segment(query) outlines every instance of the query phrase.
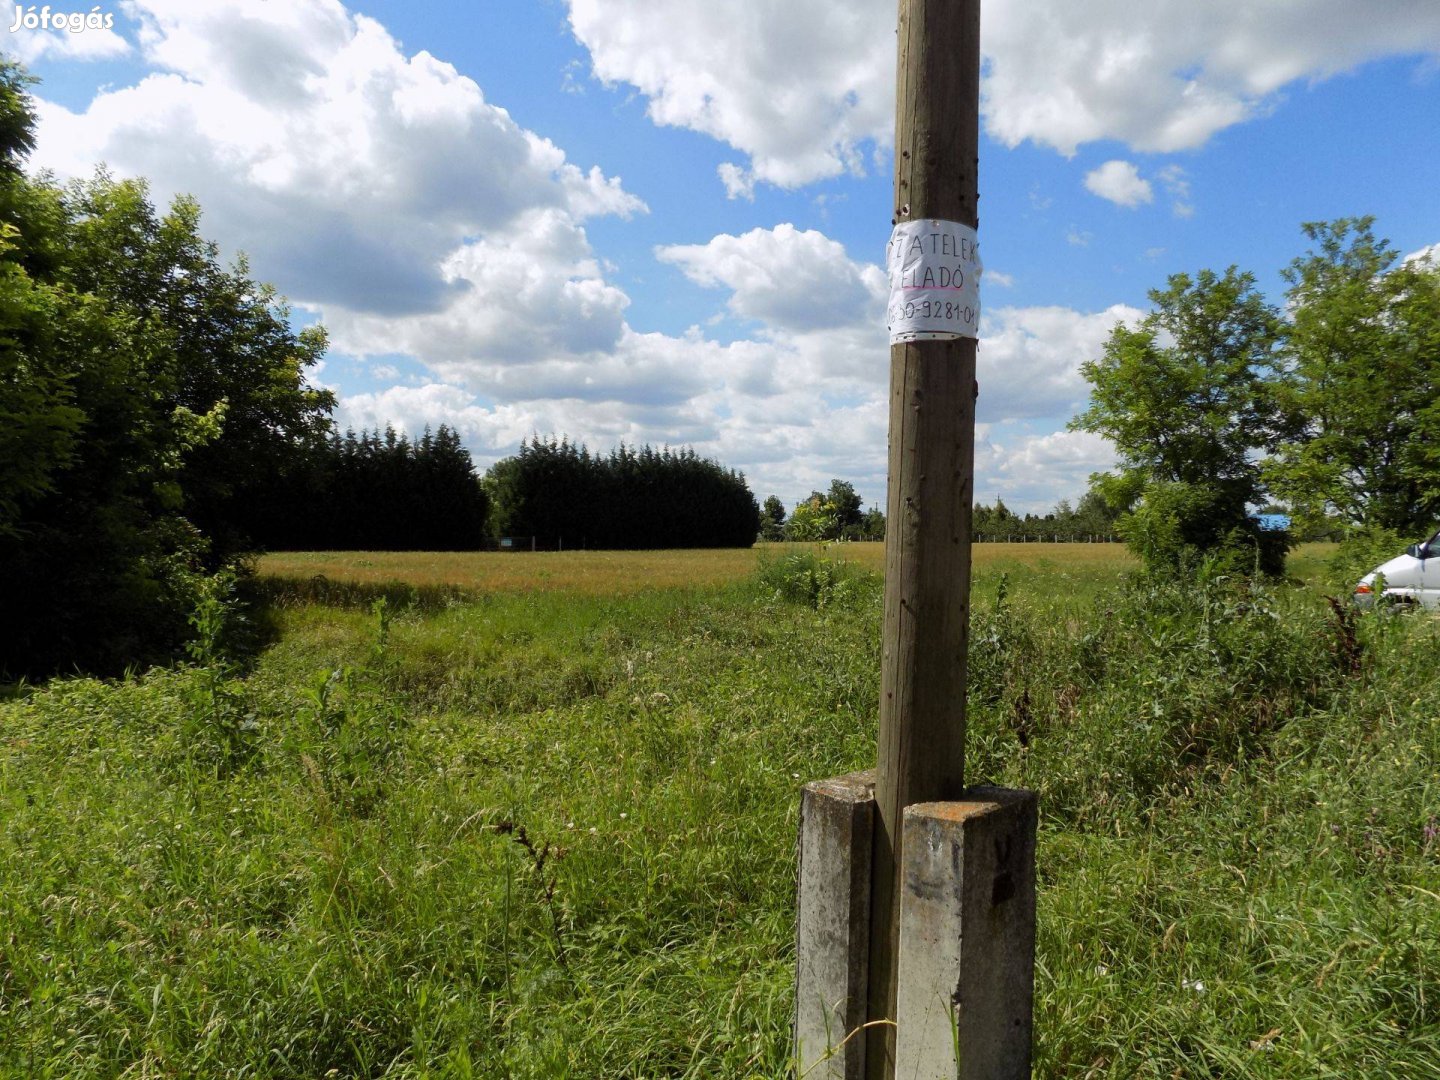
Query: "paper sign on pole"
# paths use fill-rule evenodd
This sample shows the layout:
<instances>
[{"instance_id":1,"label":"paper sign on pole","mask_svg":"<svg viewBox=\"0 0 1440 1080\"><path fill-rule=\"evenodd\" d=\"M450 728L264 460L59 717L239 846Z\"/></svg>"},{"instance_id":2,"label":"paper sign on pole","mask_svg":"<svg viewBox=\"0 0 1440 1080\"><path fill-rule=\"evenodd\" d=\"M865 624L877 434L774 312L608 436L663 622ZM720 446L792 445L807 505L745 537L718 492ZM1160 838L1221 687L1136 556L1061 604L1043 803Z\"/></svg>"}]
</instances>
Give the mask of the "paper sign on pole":
<instances>
[{"instance_id":1,"label":"paper sign on pole","mask_svg":"<svg viewBox=\"0 0 1440 1080\"><path fill-rule=\"evenodd\" d=\"M888 324L891 344L915 341L978 337L979 302L979 281L982 271L976 231L961 223L933 218L899 222L894 228L886 251L889 286Z\"/></svg>"}]
</instances>

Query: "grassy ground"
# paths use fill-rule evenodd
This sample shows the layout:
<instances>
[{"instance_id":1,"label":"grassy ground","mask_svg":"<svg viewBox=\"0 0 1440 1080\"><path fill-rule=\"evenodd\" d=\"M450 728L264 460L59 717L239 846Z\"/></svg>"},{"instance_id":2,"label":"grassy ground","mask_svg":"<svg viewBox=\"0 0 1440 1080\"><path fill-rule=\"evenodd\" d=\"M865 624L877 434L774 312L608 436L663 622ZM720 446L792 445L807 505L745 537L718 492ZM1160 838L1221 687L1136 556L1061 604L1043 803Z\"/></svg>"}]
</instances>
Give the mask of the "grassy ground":
<instances>
[{"instance_id":1,"label":"grassy ground","mask_svg":"<svg viewBox=\"0 0 1440 1080\"><path fill-rule=\"evenodd\" d=\"M279 637L242 677L214 662L114 683L58 681L0 709L0 1076L786 1076L792 968L795 812L802 782L868 765L874 753L879 586L860 569L776 558L756 575L746 552L726 583L655 589L563 589L534 575L509 589L436 575L404 605L384 574L339 589L300 579L273 586ZM1037 1076L1440 1077L1440 627L1427 618L1336 619L1312 586L1265 592L1124 585L1119 548L1022 549L977 559L969 775L1041 791ZM614 560L616 580L645 576L643 555ZM376 594L395 600L380 616L367 609Z\"/></svg>"},{"instance_id":2,"label":"grassy ground","mask_svg":"<svg viewBox=\"0 0 1440 1080\"><path fill-rule=\"evenodd\" d=\"M759 545L752 549L688 550L643 552L315 552L269 554L259 561L260 574L303 585L318 576L338 584L377 586L399 583L423 589L450 589L467 592L561 591L610 596L675 587L707 587L740 581L753 573L759 563L794 550L812 551L883 573L884 545L877 543ZM1095 572L1109 578L1118 567L1133 565L1123 545L1036 544L976 544L973 557L976 574L1053 569L1071 573Z\"/></svg>"}]
</instances>

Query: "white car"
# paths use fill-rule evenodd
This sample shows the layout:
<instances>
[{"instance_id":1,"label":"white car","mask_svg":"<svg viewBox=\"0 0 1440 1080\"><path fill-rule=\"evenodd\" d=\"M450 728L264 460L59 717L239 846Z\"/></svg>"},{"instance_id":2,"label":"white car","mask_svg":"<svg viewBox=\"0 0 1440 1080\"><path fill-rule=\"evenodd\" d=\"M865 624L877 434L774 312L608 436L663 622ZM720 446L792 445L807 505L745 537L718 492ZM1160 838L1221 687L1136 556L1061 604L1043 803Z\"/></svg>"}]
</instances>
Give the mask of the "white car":
<instances>
[{"instance_id":1,"label":"white car","mask_svg":"<svg viewBox=\"0 0 1440 1080\"><path fill-rule=\"evenodd\" d=\"M1354 599L1363 606L1368 606L1375 601L1377 580L1383 578L1383 590L1380 594L1381 599L1397 606L1418 606L1430 609L1440 609L1440 531L1427 541L1409 546L1404 553L1386 562L1363 577L1356 587Z\"/></svg>"}]
</instances>

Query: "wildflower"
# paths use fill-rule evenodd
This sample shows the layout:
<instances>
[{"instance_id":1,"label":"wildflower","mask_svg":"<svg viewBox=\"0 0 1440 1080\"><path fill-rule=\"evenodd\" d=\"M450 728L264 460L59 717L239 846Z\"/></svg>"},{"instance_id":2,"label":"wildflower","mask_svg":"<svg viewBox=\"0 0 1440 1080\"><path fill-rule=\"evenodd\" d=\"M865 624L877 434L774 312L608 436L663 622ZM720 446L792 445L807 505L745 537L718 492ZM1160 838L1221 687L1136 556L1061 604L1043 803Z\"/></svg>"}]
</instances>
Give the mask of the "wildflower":
<instances>
[{"instance_id":1,"label":"wildflower","mask_svg":"<svg viewBox=\"0 0 1440 1080\"><path fill-rule=\"evenodd\" d=\"M1196 993L1204 993L1206 989L1205 984L1200 979L1182 979L1182 988L1190 990Z\"/></svg>"}]
</instances>

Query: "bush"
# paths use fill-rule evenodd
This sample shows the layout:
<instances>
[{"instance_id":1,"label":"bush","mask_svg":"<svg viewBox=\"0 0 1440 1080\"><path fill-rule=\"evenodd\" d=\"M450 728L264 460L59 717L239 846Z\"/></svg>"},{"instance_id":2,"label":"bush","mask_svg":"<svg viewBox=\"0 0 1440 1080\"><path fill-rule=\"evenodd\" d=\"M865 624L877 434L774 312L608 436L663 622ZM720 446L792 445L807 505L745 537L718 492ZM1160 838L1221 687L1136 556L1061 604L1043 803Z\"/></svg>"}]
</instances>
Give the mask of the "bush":
<instances>
[{"instance_id":1,"label":"bush","mask_svg":"<svg viewBox=\"0 0 1440 1080\"><path fill-rule=\"evenodd\" d=\"M846 562L827 558L810 551L795 551L776 558L762 557L756 571L756 580L773 599L805 605L817 610L834 605L852 603L867 595L873 595L881 583L879 576L865 572Z\"/></svg>"},{"instance_id":2,"label":"bush","mask_svg":"<svg viewBox=\"0 0 1440 1080\"><path fill-rule=\"evenodd\" d=\"M1118 528L1127 543L1151 572L1170 572L1208 562L1217 572L1278 577L1283 574L1285 555L1291 543L1289 532L1261 529L1258 522L1246 512L1244 499L1220 486L1172 482L1149 486L1139 507L1119 519Z\"/></svg>"}]
</instances>

